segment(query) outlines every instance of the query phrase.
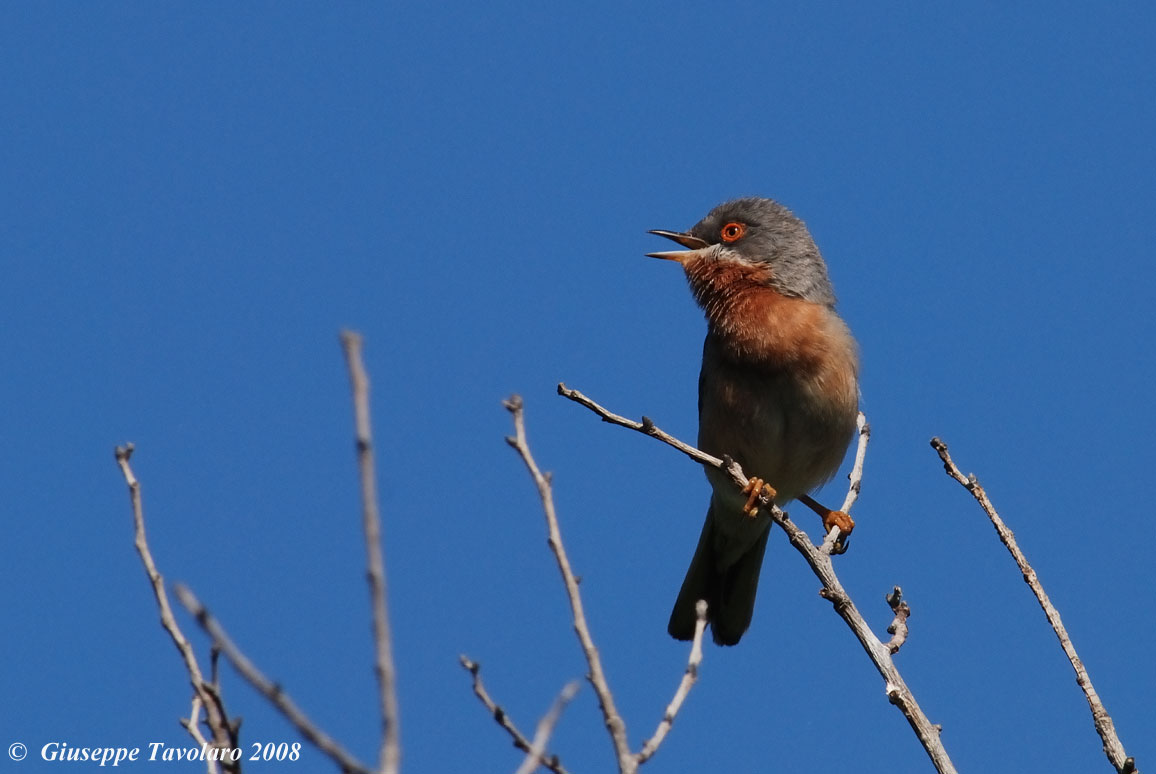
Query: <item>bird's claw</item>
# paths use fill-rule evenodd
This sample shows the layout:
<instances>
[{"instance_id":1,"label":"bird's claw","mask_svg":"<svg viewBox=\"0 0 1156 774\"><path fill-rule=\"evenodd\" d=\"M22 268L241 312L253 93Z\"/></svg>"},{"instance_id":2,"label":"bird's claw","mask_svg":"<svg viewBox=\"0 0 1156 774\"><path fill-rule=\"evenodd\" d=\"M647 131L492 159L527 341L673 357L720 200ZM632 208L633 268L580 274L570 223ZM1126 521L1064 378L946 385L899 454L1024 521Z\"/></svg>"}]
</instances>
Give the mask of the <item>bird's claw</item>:
<instances>
[{"instance_id":1,"label":"bird's claw","mask_svg":"<svg viewBox=\"0 0 1156 774\"><path fill-rule=\"evenodd\" d=\"M760 495L764 497L769 501L772 501L778 492L762 479L757 477L751 477L741 492L748 495L748 499L743 508L744 514L751 518L757 517L759 508L759 501Z\"/></svg>"},{"instance_id":2,"label":"bird's claw","mask_svg":"<svg viewBox=\"0 0 1156 774\"><path fill-rule=\"evenodd\" d=\"M826 532L829 533L833 528L838 527L842 536L849 535L853 530L854 526L854 522L848 514L842 511L828 511L823 517L822 521Z\"/></svg>"}]
</instances>

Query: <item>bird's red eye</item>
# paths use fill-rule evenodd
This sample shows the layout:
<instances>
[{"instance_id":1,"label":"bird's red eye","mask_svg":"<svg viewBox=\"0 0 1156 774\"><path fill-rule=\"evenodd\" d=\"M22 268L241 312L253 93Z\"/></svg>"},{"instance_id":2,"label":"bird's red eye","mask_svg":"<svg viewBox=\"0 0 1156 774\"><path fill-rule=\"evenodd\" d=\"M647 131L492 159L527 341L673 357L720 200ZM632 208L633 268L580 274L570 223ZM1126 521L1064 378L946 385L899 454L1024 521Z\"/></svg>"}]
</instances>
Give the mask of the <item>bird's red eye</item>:
<instances>
[{"instance_id":1,"label":"bird's red eye","mask_svg":"<svg viewBox=\"0 0 1156 774\"><path fill-rule=\"evenodd\" d=\"M729 222L721 228L720 235L723 241L729 243L735 242L745 234L746 228L745 224L738 222Z\"/></svg>"}]
</instances>

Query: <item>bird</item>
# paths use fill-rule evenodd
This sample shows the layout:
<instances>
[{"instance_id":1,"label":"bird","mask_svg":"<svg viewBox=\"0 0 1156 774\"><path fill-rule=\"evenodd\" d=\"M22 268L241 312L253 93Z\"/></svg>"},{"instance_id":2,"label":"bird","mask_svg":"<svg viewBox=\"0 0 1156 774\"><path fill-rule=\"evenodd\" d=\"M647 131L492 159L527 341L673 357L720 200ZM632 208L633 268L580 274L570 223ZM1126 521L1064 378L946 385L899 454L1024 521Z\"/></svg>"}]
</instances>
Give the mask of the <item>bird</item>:
<instances>
[{"instance_id":1,"label":"bird","mask_svg":"<svg viewBox=\"0 0 1156 774\"><path fill-rule=\"evenodd\" d=\"M854 526L847 514L824 508L808 496L837 473L856 430L860 396L858 347L847 324L835 311L836 299L824 260L804 222L784 206L768 198L746 196L719 204L688 231L650 230L653 234L670 239L687 249L646 254L680 263L707 324L698 389L698 448L717 457L736 460L751 482L741 490L725 471L704 466L712 492L702 532L669 619L668 633L677 640L694 639L697 601L705 600L714 643L735 646L751 624L759 578L772 520L757 513L760 494L779 506L797 499L820 514L828 531L837 524L845 534Z\"/></svg>"}]
</instances>

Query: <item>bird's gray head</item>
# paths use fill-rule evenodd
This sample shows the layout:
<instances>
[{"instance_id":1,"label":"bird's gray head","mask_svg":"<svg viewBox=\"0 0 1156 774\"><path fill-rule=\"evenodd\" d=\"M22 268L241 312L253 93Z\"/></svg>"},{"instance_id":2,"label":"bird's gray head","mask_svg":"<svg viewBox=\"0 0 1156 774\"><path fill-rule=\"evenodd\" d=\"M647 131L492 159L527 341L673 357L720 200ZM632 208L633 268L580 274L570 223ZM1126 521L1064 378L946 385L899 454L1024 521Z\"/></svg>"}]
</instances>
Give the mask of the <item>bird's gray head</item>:
<instances>
[{"instance_id":1,"label":"bird's gray head","mask_svg":"<svg viewBox=\"0 0 1156 774\"><path fill-rule=\"evenodd\" d=\"M757 197L747 197L726 202L716 207L687 232L655 231L651 232L674 240L690 250L648 254L653 257L666 258L684 263L689 257L721 262L737 262L764 270L765 283L781 294L827 305L834 305L835 297L823 259L804 223L783 206L773 200Z\"/></svg>"}]
</instances>

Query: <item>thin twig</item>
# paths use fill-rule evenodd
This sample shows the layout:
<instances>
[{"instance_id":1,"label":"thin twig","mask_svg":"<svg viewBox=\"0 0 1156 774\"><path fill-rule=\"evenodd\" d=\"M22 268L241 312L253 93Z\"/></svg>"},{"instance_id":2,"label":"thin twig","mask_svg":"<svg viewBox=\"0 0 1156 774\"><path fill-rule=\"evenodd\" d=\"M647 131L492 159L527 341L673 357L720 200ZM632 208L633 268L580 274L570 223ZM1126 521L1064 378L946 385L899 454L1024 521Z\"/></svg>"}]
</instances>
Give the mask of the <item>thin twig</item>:
<instances>
[{"instance_id":1,"label":"thin twig","mask_svg":"<svg viewBox=\"0 0 1156 774\"><path fill-rule=\"evenodd\" d=\"M163 577L157 568L147 541L140 485L131 468L130 461L134 448L132 442L115 448L115 457L128 487L134 520L135 546L150 582L160 614L160 622L180 654L189 676L194 695L194 708L198 700L205 710L208 725L213 737L213 745L223 749L234 749L237 745L237 736L218 697L214 697L209 690L192 647L175 620L165 587ZM224 760L224 770L230 774L239 774L241 768L239 762Z\"/></svg>"},{"instance_id":2,"label":"thin twig","mask_svg":"<svg viewBox=\"0 0 1156 774\"><path fill-rule=\"evenodd\" d=\"M696 608L698 615L694 639L687 667L674 696L653 736L637 754L630 754L624 721L618 713L586 620L577 579L573 572L563 544L552 494L551 475L540 470L529 448L525 433L523 401L515 395L503 403L514 419L515 436L506 438L508 444L518 452L537 487L548 526L548 543L555 557L569 598L575 630L590 669L587 677L593 686L618 759L620 774L634 774L639 766L652 757L668 733L679 710L697 679L697 671L702 659L702 641L706 623L706 603L701 601ZM474 692L499 723L514 738L515 746L528 753L517 774L534 771L540 764L559 774L564 772L557 756L545 757L544 746L562 708L569 699L566 690L539 724L534 743L528 742L502 709L489 696L482 684L477 663L461 655L460 662L472 674Z\"/></svg>"},{"instance_id":3,"label":"thin twig","mask_svg":"<svg viewBox=\"0 0 1156 774\"><path fill-rule=\"evenodd\" d=\"M222 626L187 587L177 584L174 590L179 600L239 674L256 690L266 698L303 736L331 759L347 774L370 774L370 769L359 761L310 720L278 683L273 682L260 671L237 646Z\"/></svg>"},{"instance_id":4,"label":"thin twig","mask_svg":"<svg viewBox=\"0 0 1156 774\"><path fill-rule=\"evenodd\" d=\"M843 513L850 514L851 509L857 500L861 490L867 448L870 437L870 427L863 412L859 412L857 418L857 431L858 438L855 457L852 470L848 476L849 486L841 509ZM841 528L836 525L832 527L825 537L820 550L827 554L843 554L846 550L846 536L842 534Z\"/></svg>"},{"instance_id":5,"label":"thin twig","mask_svg":"<svg viewBox=\"0 0 1156 774\"><path fill-rule=\"evenodd\" d=\"M369 399L369 382L362 358L362 337L354 331L342 331L341 341L349 372L354 410L357 454L361 486L363 522L367 554L367 578L370 591L375 649L375 673L378 681L382 731L379 764L381 774L398 774L400 759L399 713L395 685L395 672L387 604L385 575L371 430Z\"/></svg>"},{"instance_id":6,"label":"thin twig","mask_svg":"<svg viewBox=\"0 0 1156 774\"><path fill-rule=\"evenodd\" d=\"M614 413L594 401L579 391L569 388L563 383L559 383L556 388L559 395L582 405L601 417L603 421L639 432L667 444L699 463L713 467L728 475L736 486L742 489L747 486L748 480L740 464L730 457L720 459L682 441L657 427L649 417L643 416L641 421L635 421ZM869 434L869 428L864 419L863 428L867 428L867 432L861 432L859 444L864 455ZM768 508L774 505L771 499L760 493L757 498L759 505ZM761 506L758 513L765 512Z\"/></svg>"},{"instance_id":7,"label":"thin twig","mask_svg":"<svg viewBox=\"0 0 1156 774\"><path fill-rule=\"evenodd\" d=\"M699 667L703 656L702 643L707 621L707 603L700 599L696 604L696 623L692 646L686 669L673 698L666 710L653 736L644 743L639 753L635 756L638 764L644 763L653 756L666 737L672 727L675 718L691 689L697 680Z\"/></svg>"},{"instance_id":8,"label":"thin twig","mask_svg":"<svg viewBox=\"0 0 1156 774\"><path fill-rule=\"evenodd\" d=\"M927 718L900 674L887 648L874 634L842 586L833 568L832 557L814 544L803 530L794 524L787 515L767 498L760 496L759 501L765 507L759 513L766 513L787 532L788 538L823 584L820 594L832 602L835 610L851 629L885 682L885 692L890 702L899 708L917 736L940 774L952 774L956 771L939 737L940 729ZM636 422L612 413L577 391L559 384L559 394L583 405L609 422L638 431L671 445L696 461L716 468L727 474L738 487L745 487L747 480L739 465L731 459L721 460L692 447L662 431L648 419Z\"/></svg>"},{"instance_id":9,"label":"thin twig","mask_svg":"<svg viewBox=\"0 0 1156 774\"><path fill-rule=\"evenodd\" d=\"M894 586L892 592L884 597L894 614L894 618L886 631L893 636L887 644L887 648L891 654L896 654L905 642L909 633L907 621L911 614L910 606L902 596L902 589L898 586Z\"/></svg>"},{"instance_id":10,"label":"thin twig","mask_svg":"<svg viewBox=\"0 0 1156 774\"><path fill-rule=\"evenodd\" d=\"M921 708L893 661L891 652L874 634L837 577L830 556L817 549L807 535L800 529L781 511L776 508L771 517L786 530L791 543L804 557L811 569L823 583L822 596L832 602L835 610L851 629L885 682L885 692L889 701L901 711L940 774L954 774L956 770L940 739L940 727L931 722Z\"/></svg>"},{"instance_id":11,"label":"thin twig","mask_svg":"<svg viewBox=\"0 0 1156 774\"><path fill-rule=\"evenodd\" d=\"M855 458L852 469L848 476L849 482L849 488L841 509L845 513L849 514L861 491L867 447L870 436L871 429L863 412L859 412L857 418L858 439Z\"/></svg>"},{"instance_id":12,"label":"thin twig","mask_svg":"<svg viewBox=\"0 0 1156 774\"><path fill-rule=\"evenodd\" d=\"M568 683L556 698L550 709L539 721L531 747L515 774L531 774L538 769L548 741L563 711L576 694L580 687L580 683L576 680Z\"/></svg>"},{"instance_id":13,"label":"thin twig","mask_svg":"<svg viewBox=\"0 0 1156 774\"><path fill-rule=\"evenodd\" d=\"M643 416L641 421L635 421L614 413L598 404L579 391L568 388L563 382L557 385L557 394L582 405L601 417L603 421L637 431L661 441L677 449L698 462L716 467L730 475L737 485L741 487L746 485L747 481L740 466L732 460L729 465L724 465L723 461L700 450L659 429L648 417ZM759 501L764 505L769 504L767 498L763 497Z\"/></svg>"},{"instance_id":14,"label":"thin twig","mask_svg":"<svg viewBox=\"0 0 1156 774\"><path fill-rule=\"evenodd\" d=\"M1127 756L1125 750L1116 733L1113 721L1096 691L1085 666L1079 657L1057 610L1048 597L1037 574L1016 542L1014 535L995 510L984 489L974 475L965 476L952 460L946 444L938 438L933 438L930 443L938 454L948 475L967 489L982 508L995 528L1001 541L1009 551L1044 612L1076 674L1077 682L1083 691L1093 717L1095 728L1102 741L1103 749L1109 761L1120 774L1138 774L1133 758Z\"/></svg>"},{"instance_id":15,"label":"thin twig","mask_svg":"<svg viewBox=\"0 0 1156 774\"><path fill-rule=\"evenodd\" d=\"M189 719L181 719L180 723L198 744L204 746L209 744L201 731L199 726L202 707L202 701L199 695L194 694L192 701ZM206 756L206 768L207 774L215 774L219 773L218 762Z\"/></svg>"},{"instance_id":16,"label":"thin twig","mask_svg":"<svg viewBox=\"0 0 1156 774\"><path fill-rule=\"evenodd\" d=\"M576 578L573 572L563 544L554 505L551 485L547 476L541 472L529 449L524 428L523 405L521 398L516 395L503 402L513 417L515 436L506 438L508 444L518 452L536 484L543 506L549 534L548 543L555 556L569 599L576 633L590 670L587 677L594 689L614 747L620 770L624 774L631 774L636 766L629 748L624 721L619 714L601 662L600 656L589 630Z\"/></svg>"},{"instance_id":17,"label":"thin twig","mask_svg":"<svg viewBox=\"0 0 1156 774\"><path fill-rule=\"evenodd\" d=\"M459 660L462 665L472 676L472 687L475 694L501 727L509 733L514 742L516 748L528 754L533 750L531 741L527 739L515 725L503 708L490 697L483 684L480 675L480 665L464 655L460 655ZM562 765L557 755L546 755L544 749L538 754L538 763L556 774L568 774L567 770Z\"/></svg>"}]
</instances>

